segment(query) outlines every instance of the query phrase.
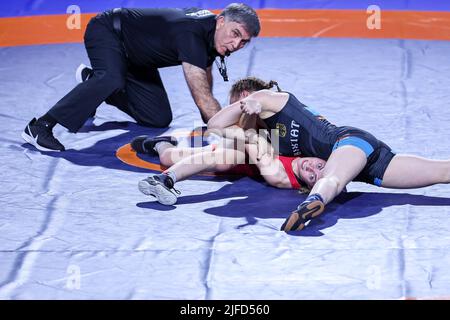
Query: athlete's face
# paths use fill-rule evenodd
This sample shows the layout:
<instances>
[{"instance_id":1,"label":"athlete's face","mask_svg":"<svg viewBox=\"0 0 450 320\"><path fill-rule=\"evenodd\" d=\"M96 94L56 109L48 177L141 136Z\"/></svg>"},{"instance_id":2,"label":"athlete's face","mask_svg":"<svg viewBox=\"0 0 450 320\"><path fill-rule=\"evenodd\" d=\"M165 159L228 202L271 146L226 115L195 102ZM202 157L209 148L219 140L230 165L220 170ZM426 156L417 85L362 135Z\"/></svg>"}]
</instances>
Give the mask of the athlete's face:
<instances>
[{"instance_id":1,"label":"athlete's face","mask_svg":"<svg viewBox=\"0 0 450 320\"><path fill-rule=\"evenodd\" d=\"M307 184L308 188L312 188L317 181L323 176L323 170L327 161L314 157L305 157L296 159L296 164L297 170L296 174Z\"/></svg>"},{"instance_id":2,"label":"athlete's face","mask_svg":"<svg viewBox=\"0 0 450 320\"><path fill-rule=\"evenodd\" d=\"M245 29L242 24L232 21L228 21L222 16L217 19L214 41L216 51L221 55L224 56L228 55L240 49L246 45L250 40L250 36Z\"/></svg>"}]
</instances>

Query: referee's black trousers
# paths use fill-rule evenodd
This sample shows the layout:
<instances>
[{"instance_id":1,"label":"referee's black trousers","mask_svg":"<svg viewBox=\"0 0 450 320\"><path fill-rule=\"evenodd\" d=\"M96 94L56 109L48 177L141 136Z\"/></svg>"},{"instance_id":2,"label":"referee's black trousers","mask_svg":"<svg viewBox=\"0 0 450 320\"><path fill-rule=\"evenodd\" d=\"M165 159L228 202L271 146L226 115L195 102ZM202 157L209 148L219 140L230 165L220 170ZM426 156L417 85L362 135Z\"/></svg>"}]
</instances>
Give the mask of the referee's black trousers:
<instances>
[{"instance_id":1,"label":"referee's black trousers","mask_svg":"<svg viewBox=\"0 0 450 320\"><path fill-rule=\"evenodd\" d=\"M133 66L128 60L122 43L112 26L112 18L110 13L105 12L91 19L87 27L84 37L85 46L94 72L89 79L78 85L52 107L48 113L71 132L77 132L101 103L105 102L115 106L135 119L139 125L154 127L167 127L172 120L172 114L168 98L157 68L145 68Z\"/></svg>"}]
</instances>

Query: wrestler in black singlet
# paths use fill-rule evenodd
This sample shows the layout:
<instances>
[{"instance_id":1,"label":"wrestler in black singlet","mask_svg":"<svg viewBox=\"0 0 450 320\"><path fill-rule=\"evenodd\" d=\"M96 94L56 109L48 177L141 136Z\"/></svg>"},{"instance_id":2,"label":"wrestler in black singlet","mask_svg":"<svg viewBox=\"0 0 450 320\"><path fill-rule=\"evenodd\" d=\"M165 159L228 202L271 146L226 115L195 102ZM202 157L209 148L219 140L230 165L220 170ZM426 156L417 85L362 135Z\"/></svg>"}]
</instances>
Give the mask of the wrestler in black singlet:
<instances>
[{"instance_id":1,"label":"wrestler in black singlet","mask_svg":"<svg viewBox=\"0 0 450 320\"><path fill-rule=\"evenodd\" d=\"M352 145L359 148L365 152L367 157L367 163L363 170L354 180L381 186L384 173L389 163L395 155L392 151L390 147L367 132L357 128L346 126L337 127L329 122L315 111L301 103L295 96L289 93L289 98L285 106L277 113L266 119L263 119L269 129L277 129L278 137L271 136L272 144L279 147L279 155L286 156L316 157L327 160L334 149L346 145Z\"/></svg>"}]
</instances>

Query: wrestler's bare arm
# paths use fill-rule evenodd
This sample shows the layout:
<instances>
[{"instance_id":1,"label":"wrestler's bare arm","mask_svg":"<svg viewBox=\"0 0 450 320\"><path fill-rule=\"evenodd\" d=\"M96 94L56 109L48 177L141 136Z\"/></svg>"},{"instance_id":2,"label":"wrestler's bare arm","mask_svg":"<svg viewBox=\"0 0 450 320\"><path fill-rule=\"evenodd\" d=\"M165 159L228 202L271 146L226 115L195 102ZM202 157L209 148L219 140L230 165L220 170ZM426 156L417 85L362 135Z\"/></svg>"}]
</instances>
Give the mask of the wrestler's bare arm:
<instances>
[{"instance_id":1,"label":"wrestler's bare arm","mask_svg":"<svg viewBox=\"0 0 450 320\"><path fill-rule=\"evenodd\" d=\"M225 128L239 123L242 114L246 113L249 115L256 114L266 118L279 111L285 104L289 96L285 93L279 93L268 90L260 90L251 94L245 98L234 103L222 109L211 118L208 123L208 128L210 129ZM249 112L249 107L254 107L255 111ZM248 106L245 109L244 106Z\"/></svg>"},{"instance_id":2,"label":"wrestler's bare arm","mask_svg":"<svg viewBox=\"0 0 450 320\"><path fill-rule=\"evenodd\" d=\"M247 154L248 154L250 163L255 164L258 168L265 181L272 186L279 188L292 188L292 187L286 172L280 160L276 156L272 147L268 141L262 136L255 134L257 133L252 134L250 130L246 131L247 141L245 146Z\"/></svg>"}]
</instances>

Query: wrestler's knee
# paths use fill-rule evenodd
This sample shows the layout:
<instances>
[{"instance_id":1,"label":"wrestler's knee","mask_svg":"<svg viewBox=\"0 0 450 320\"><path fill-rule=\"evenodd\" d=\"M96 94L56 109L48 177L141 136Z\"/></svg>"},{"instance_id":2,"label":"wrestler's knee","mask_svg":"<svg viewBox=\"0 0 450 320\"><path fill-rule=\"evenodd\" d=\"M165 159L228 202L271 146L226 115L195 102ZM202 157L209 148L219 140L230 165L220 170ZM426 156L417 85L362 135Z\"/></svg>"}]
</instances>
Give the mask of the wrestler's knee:
<instances>
[{"instance_id":1,"label":"wrestler's knee","mask_svg":"<svg viewBox=\"0 0 450 320\"><path fill-rule=\"evenodd\" d=\"M176 161L175 161L173 153L171 149L173 148L170 148L163 151L162 152L159 156L160 161L161 165L168 167L173 165Z\"/></svg>"},{"instance_id":2,"label":"wrestler's knee","mask_svg":"<svg viewBox=\"0 0 450 320\"><path fill-rule=\"evenodd\" d=\"M339 177L335 175L328 175L330 176L325 176L321 178L323 184L325 184L330 188L336 190L337 192L341 191L345 187L345 183L343 183Z\"/></svg>"}]
</instances>

